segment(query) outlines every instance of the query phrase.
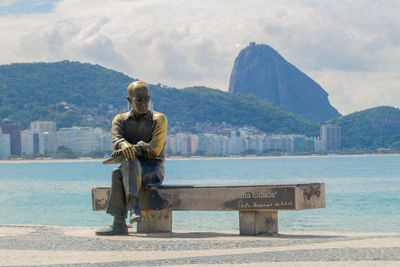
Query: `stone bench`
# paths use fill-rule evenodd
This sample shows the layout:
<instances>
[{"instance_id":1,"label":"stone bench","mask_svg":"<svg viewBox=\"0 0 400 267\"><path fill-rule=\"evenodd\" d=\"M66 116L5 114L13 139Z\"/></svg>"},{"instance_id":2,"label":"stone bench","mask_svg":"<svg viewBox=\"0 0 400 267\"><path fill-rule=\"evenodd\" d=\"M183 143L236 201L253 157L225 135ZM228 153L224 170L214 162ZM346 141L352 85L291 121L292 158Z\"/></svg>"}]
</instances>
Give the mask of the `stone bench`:
<instances>
[{"instance_id":1,"label":"stone bench","mask_svg":"<svg viewBox=\"0 0 400 267\"><path fill-rule=\"evenodd\" d=\"M321 208L325 208L325 187L324 183L314 183L310 184L278 185L213 186L203 186L165 185L154 187L143 188L139 204L145 221L137 224L137 232L141 233L162 232L172 232L172 211L239 211L239 223L241 235L253 235L264 234L271 235L278 234L278 210L297 210ZM93 211L106 210L110 192L110 188L106 187L97 187L92 189Z\"/></svg>"}]
</instances>

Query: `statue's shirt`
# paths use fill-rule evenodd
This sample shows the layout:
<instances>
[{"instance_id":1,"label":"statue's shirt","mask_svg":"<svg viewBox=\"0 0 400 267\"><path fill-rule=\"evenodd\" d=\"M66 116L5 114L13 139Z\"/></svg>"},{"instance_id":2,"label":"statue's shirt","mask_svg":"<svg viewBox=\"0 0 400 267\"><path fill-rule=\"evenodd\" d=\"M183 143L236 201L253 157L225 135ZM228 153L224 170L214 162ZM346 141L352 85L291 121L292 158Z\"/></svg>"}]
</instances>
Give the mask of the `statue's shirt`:
<instances>
[{"instance_id":1,"label":"statue's shirt","mask_svg":"<svg viewBox=\"0 0 400 267\"><path fill-rule=\"evenodd\" d=\"M118 144L123 141L127 141L132 144L133 144L136 150L136 155L139 159L146 160L146 159L165 160L165 142L167 130L167 119L164 114L150 110L143 116L136 119L132 110L131 111L116 115L112 122L112 143L114 150L118 150Z\"/></svg>"}]
</instances>

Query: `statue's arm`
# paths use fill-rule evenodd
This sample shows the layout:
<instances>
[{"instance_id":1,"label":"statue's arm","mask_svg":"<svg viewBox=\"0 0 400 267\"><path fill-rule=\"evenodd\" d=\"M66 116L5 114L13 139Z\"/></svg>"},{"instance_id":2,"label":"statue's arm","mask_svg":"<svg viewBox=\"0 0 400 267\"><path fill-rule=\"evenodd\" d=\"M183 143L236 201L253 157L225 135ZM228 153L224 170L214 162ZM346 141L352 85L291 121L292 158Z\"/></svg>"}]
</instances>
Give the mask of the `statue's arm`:
<instances>
[{"instance_id":1,"label":"statue's arm","mask_svg":"<svg viewBox=\"0 0 400 267\"><path fill-rule=\"evenodd\" d=\"M147 143L142 141L139 142L135 145L134 146L136 150L141 156L151 158L159 156L165 144L166 137L167 133L167 119L165 115L161 114L157 114L157 120L156 120L154 128L153 128L151 141Z\"/></svg>"},{"instance_id":2,"label":"statue's arm","mask_svg":"<svg viewBox=\"0 0 400 267\"><path fill-rule=\"evenodd\" d=\"M112 146L114 150L118 150L120 148L119 145L122 142L126 141L124 137L123 136L123 122L121 116L124 114L120 114L116 116L115 116L112 122Z\"/></svg>"}]
</instances>

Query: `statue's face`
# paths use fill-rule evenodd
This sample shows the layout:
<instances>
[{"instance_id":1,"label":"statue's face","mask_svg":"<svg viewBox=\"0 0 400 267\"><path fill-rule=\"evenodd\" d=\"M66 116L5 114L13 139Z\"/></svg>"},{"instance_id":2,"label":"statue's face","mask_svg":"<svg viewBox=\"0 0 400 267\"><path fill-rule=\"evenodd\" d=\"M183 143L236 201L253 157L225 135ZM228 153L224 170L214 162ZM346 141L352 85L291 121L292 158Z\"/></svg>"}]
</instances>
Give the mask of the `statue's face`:
<instances>
[{"instance_id":1,"label":"statue's face","mask_svg":"<svg viewBox=\"0 0 400 267\"><path fill-rule=\"evenodd\" d=\"M147 112L149 104L150 98L148 89L144 87L139 87L129 91L129 94L127 98L131 105L132 105L132 109L137 113L139 114L143 114Z\"/></svg>"}]
</instances>

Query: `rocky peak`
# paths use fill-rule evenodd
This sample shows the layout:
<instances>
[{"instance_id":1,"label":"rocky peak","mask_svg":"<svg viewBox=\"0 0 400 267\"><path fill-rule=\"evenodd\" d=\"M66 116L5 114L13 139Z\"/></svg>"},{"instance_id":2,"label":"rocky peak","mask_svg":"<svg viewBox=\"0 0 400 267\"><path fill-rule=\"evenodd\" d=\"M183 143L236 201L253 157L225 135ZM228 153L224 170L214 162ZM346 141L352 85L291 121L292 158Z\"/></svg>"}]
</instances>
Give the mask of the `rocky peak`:
<instances>
[{"instance_id":1,"label":"rocky peak","mask_svg":"<svg viewBox=\"0 0 400 267\"><path fill-rule=\"evenodd\" d=\"M285 110L302 116L307 119L315 121L325 121L340 116L337 110L330 105L327 92L313 80L283 58L278 52L268 45L251 43L241 51L235 61L233 69L230 77L229 92L237 94L252 94L260 98L263 98L280 106Z\"/></svg>"}]
</instances>

